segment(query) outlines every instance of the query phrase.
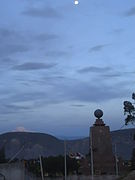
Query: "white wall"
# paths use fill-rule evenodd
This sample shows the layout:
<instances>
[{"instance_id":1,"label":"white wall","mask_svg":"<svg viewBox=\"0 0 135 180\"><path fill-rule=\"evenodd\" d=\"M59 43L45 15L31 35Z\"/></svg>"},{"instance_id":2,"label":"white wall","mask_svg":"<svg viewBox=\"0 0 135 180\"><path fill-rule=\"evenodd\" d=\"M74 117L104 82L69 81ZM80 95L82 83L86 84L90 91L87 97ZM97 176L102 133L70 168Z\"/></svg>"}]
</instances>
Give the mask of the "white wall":
<instances>
[{"instance_id":1,"label":"white wall","mask_svg":"<svg viewBox=\"0 0 135 180\"><path fill-rule=\"evenodd\" d=\"M41 180L41 178L38 178L33 175L32 174L27 172L24 167L23 163L12 163L8 164L0 164L0 173L4 175L5 175L6 180ZM89 176L69 176L68 175L67 180L91 180L91 177ZM116 180L116 176L96 176L95 175L94 180ZM64 177L56 178L51 178L45 177L45 180L64 180ZM0 178L0 180L3 180L3 178Z\"/></svg>"},{"instance_id":2,"label":"white wall","mask_svg":"<svg viewBox=\"0 0 135 180\"><path fill-rule=\"evenodd\" d=\"M9 164L0 164L0 173L4 175L6 179L7 180L25 180L24 175L24 167L22 163L13 163Z\"/></svg>"}]
</instances>

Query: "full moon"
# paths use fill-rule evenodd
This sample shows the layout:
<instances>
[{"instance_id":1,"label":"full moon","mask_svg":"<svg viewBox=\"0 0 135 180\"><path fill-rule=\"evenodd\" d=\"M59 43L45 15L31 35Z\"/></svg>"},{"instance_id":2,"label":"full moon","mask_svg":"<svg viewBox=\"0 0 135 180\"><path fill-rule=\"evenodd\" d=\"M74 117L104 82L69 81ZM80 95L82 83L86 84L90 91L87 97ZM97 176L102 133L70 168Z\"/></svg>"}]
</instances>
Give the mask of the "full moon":
<instances>
[{"instance_id":1,"label":"full moon","mask_svg":"<svg viewBox=\"0 0 135 180\"><path fill-rule=\"evenodd\" d=\"M78 0L75 0L74 3L76 5L80 4L79 3Z\"/></svg>"}]
</instances>

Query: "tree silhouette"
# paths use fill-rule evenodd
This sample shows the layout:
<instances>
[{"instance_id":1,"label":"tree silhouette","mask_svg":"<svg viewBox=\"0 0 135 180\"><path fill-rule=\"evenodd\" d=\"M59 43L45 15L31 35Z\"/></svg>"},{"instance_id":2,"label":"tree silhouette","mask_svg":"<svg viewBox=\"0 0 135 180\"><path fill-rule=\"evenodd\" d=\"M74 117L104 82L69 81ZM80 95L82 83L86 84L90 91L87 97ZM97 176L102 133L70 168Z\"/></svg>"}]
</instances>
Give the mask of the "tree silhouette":
<instances>
[{"instance_id":1,"label":"tree silhouette","mask_svg":"<svg viewBox=\"0 0 135 180\"><path fill-rule=\"evenodd\" d=\"M124 115L126 115L125 121L125 125L128 125L129 123L133 124L135 121L135 106L134 105L135 103L133 103L129 101L124 101L123 106L124 104ZM132 94L132 98L135 102L135 93Z\"/></svg>"},{"instance_id":2,"label":"tree silhouette","mask_svg":"<svg viewBox=\"0 0 135 180\"><path fill-rule=\"evenodd\" d=\"M135 170L135 148L133 148L131 160L131 169L134 170Z\"/></svg>"},{"instance_id":3,"label":"tree silhouette","mask_svg":"<svg viewBox=\"0 0 135 180\"><path fill-rule=\"evenodd\" d=\"M55 176L54 177L59 175L60 176L64 176L64 156L61 155L57 156L52 156L46 157L42 157L43 171L49 175L51 177ZM27 170L31 172L37 176L38 178L41 174L40 169L39 159L31 159L26 162L26 166ZM71 174L78 173L78 168L79 170L80 165L76 159L74 159L70 158L67 154L67 174Z\"/></svg>"},{"instance_id":4,"label":"tree silhouette","mask_svg":"<svg viewBox=\"0 0 135 180\"><path fill-rule=\"evenodd\" d=\"M5 147L3 146L0 150L0 163L5 163L6 162L5 155Z\"/></svg>"}]
</instances>

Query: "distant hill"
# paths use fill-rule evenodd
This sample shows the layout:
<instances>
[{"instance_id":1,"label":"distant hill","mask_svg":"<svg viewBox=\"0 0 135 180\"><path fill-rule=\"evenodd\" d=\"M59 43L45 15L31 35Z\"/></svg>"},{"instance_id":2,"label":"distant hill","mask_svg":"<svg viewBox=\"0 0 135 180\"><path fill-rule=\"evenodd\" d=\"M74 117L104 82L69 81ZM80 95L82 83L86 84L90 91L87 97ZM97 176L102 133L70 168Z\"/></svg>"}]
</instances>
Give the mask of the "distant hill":
<instances>
[{"instance_id":1,"label":"distant hill","mask_svg":"<svg viewBox=\"0 0 135 180\"><path fill-rule=\"evenodd\" d=\"M41 133L21 132L11 132L9 133L1 134L0 137L0 147L1 149L4 145L5 147L6 155L9 159L10 158L17 152L22 148L21 152L17 157L21 159L25 159L36 158L40 156L38 155L47 156L56 156L61 154L62 156L64 153L64 141L56 138L56 137L47 134ZM133 147L135 147L135 141L133 140L133 136L135 132L135 129L127 129L123 130L115 131L111 132L113 148L114 151L114 145L116 142L117 148L118 156L120 156L124 159L130 159L131 157ZM71 140L67 140L67 151L70 152L79 152L83 154L88 154L89 146L89 138L81 138L83 139Z\"/></svg>"},{"instance_id":2,"label":"distant hill","mask_svg":"<svg viewBox=\"0 0 135 180\"><path fill-rule=\"evenodd\" d=\"M123 130L112 131L111 133L112 141L112 148L114 153L114 144L116 144L117 150L117 154L118 156L123 158L123 159L127 160L131 159L132 153L132 149L135 148L135 139L134 141L133 137L135 133L135 129L125 129ZM68 149L71 151L79 152L84 154L88 154L89 144L89 138L83 138L83 139L68 141Z\"/></svg>"},{"instance_id":3,"label":"distant hill","mask_svg":"<svg viewBox=\"0 0 135 180\"><path fill-rule=\"evenodd\" d=\"M135 141L134 139L135 129L123 129L125 130L113 131L111 132L112 138L112 143L114 144L116 143L118 154L118 156L120 156L124 159L131 159L132 153L132 149L135 148ZM113 150L114 152L114 147Z\"/></svg>"},{"instance_id":4,"label":"distant hill","mask_svg":"<svg viewBox=\"0 0 135 180\"><path fill-rule=\"evenodd\" d=\"M9 132L11 133L7 133L0 135L0 146L1 148L4 144L5 146L6 152L6 156L11 158L16 152L18 152L24 145L24 149L22 151L18 156L20 158L25 158L27 159L32 158L39 157L39 155L47 156L51 156L51 155L55 156L61 154L63 154L63 141L58 139L53 136L46 134L40 133L22 132Z\"/></svg>"}]
</instances>

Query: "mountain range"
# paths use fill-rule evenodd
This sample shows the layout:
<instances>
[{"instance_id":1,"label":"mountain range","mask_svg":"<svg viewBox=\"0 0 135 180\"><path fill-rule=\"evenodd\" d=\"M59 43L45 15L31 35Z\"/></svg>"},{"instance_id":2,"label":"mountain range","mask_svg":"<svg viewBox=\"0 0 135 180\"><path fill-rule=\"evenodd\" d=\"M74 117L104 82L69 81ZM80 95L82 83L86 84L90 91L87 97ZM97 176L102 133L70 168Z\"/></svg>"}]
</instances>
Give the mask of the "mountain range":
<instances>
[{"instance_id":1,"label":"mountain range","mask_svg":"<svg viewBox=\"0 0 135 180\"><path fill-rule=\"evenodd\" d=\"M11 158L16 154L17 154L16 158L22 159L26 159L37 158L40 156L38 155L47 156L52 156L63 155L64 153L64 141L55 137L51 135L42 133L26 132L8 132L10 133L5 133L0 135L0 149L4 147L5 149L6 158ZM131 159L132 153L133 148L135 148L135 143L134 139L135 129L125 129L123 130L112 131L111 133L112 141L112 148L114 153L114 146L116 143L116 148L117 154L118 156L123 158L123 159L127 160ZM89 153L89 137L85 137L87 138L83 138L74 140L66 140L67 153L72 152L79 152L84 155Z\"/></svg>"}]
</instances>

